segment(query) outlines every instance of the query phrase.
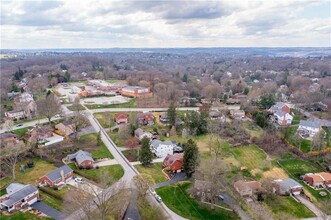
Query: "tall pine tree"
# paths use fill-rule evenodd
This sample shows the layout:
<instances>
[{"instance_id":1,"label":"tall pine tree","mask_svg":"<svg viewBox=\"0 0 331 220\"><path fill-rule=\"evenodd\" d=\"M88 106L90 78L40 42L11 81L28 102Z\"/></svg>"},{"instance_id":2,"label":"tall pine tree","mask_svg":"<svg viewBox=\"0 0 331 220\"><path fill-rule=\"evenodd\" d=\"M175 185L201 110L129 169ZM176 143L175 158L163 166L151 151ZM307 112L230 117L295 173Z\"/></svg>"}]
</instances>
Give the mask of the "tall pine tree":
<instances>
[{"instance_id":1,"label":"tall pine tree","mask_svg":"<svg viewBox=\"0 0 331 220\"><path fill-rule=\"evenodd\" d=\"M153 156L153 155L150 149L150 140L146 137L144 137L141 142L142 142L141 150L140 151L139 156L139 160L143 166L147 166L148 165L152 162Z\"/></svg>"},{"instance_id":2,"label":"tall pine tree","mask_svg":"<svg viewBox=\"0 0 331 220\"><path fill-rule=\"evenodd\" d=\"M183 167L185 172L188 177L191 177L199 163L199 155L198 148L195 142L191 139L186 143L183 160Z\"/></svg>"},{"instance_id":3,"label":"tall pine tree","mask_svg":"<svg viewBox=\"0 0 331 220\"><path fill-rule=\"evenodd\" d=\"M176 122L177 113L176 112L176 108L173 102L172 102L169 107L167 111L167 117L170 125L174 126Z\"/></svg>"}]
</instances>

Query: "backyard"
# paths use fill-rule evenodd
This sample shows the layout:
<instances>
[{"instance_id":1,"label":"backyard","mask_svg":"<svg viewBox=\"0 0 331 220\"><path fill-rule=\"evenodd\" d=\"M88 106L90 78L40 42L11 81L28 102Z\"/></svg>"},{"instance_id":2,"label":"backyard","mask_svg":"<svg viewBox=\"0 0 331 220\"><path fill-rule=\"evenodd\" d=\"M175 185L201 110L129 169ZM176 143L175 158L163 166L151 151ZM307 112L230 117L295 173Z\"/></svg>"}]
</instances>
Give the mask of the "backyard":
<instances>
[{"instance_id":1,"label":"backyard","mask_svg":"<svg viewBox=\"0 0 331 220\"><path fill-rule=\"evenodd\" d=\"M216 210L210 210L207 205L205 205L192 198L188 192L188 191L192 183L185 181L187 182L181 182L157 189L156 188L157 193L161 196L165 204L172 210L178 214L185 218L192 219L199 219L212 220L219 219L217 220L226 219L239 219L239 217L233 212L220 209L216 207Z\"/></svg>"},{"instance_id":2,"label":"backyard","mask_svg":"<svg viewBox=\"0 0 331 220\"><path fill-rule=\"evenodd\" d=\"M234 156L242 165L247 167L249 171L250 170L258 168L259 169L263 169L270 168L266 166L266 154L261 149L254 145L249 145L251 146L245 146L232 148L232 152Z\"/></svg>"},{"instance_id":3,"label":"backyard","mask_svg":"<svg viewBox=\"0 0 331 220\"><path fill-rule=\"evenodd\" d=\"M164 182L168 180L162 172L162 163L154 163L149 166L145 167L141 165L135 165L135 168L141 173L143 173L151 175L154 180L156 184L159 183Z\"/></svg>"},{"instance_id":4,"label":"backyard","mask_svg":"<svg viewBox=\"0 0 331 220\"><path fill-rule=\"evenodd\" d=\"M15 130L13 130L12 133L18 135L18 136L22 136L30 129L34 127L24 127L26 128L22 128Z\"/></svg>"},{"instance_id":5,"label":"backyard","mask_svg":"<svg viewBox=\"0 0 331 220\"><path fill-rule=\"evenodd\" d=\"M259 138L261 137L263 133L263 129L254 123L250 122L243 122L242 124L245 129L250 135L251 137L255 137Z\"/></svg>"},{"instance_id":6,"label":"backyard","mask_svg":"<svg viewBox=\"0 0 331 220\"><path fill-rule=\"evenodd\" d=\"M297 138L297 132L298 126L292 126L294 127L289 127L285 129L283 129L283 132L286 139L290 144L300 149L301 151L306 153L310 151L311 143L311 141L306 139L304 139L300 137L298 138L300 139L296 140Z\"/></svg>"},{"instance_id":7,"label":"backyard","mask_svg":"<svg viewBox=\"0 0 331 220\"><path fill-rule=\"evenodd\" d=\"M87 150L90 151L94 159L98 159L105 158L113 159L114 158L113 156L102 141L99 144L101 146L98 146L98 135L97 133L90 133L92 134L88 134L81 136L75 145L81 149Z\"/></svg>"}]
</instances>

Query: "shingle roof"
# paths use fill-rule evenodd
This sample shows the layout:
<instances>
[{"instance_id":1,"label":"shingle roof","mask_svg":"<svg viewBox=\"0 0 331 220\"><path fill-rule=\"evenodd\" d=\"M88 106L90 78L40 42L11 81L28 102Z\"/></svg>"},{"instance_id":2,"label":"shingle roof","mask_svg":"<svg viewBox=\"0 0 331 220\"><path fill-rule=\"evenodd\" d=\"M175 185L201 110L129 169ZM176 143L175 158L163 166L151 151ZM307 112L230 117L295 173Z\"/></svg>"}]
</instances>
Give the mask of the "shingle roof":
<instances>
[{"instance_id":1,"label":"shingle roof","mask_svg":"<svg viewBox=\"0 0 331 220\"><path fill-rule=\"evenodd\" d=\"M10 133L2 133L4 134L0 134L0 140L4 140L8 138L17 137L17 135Z\"/></svg>"},{"instance_id":2,"label":"shingle roof","mask_svg":"<svg viewBox=\"0 0 331 220\"><path fill-rule=\"evenodd\" d=\"M78 164L80 164L84 161L86 160L93 161L94 161L90 153L86 151L79 150L79 151L76 152L76 153L68 155L68 159L71 160L75 159L76 160Z\"/></svg>"},{"instance_id":3,"label":"shingle roof","mask_svg":"<svg viewBox=\"0 0 331 220\"><path fill-rule=\"evenodd\" d=\"M296 181L290 178L285 178L287 179L279 180L275 181L280 187L282 190L287 191L294 188L302 187L302 185Z\"/></svg>"},{"instance_id":4,"label":"shingle roof","mask_svg":"<svg viewBox=\"0 0 331 220\"><path fill-rule=\"evenodd\" d=\"M288 115L288 113L281 110L278 110L273 114L279 117L284 117L287 113Z\"/></svg>"},{"instance_id":5,"label":"shingle roof","mask_svg":"<svg viewBox=\"0 0 331 220\"><path fill-rule=\"evenodd\" d=\"M60 177L61 179L61 172L63 169L64 175L65 175L74 171L67 165L63 165L65 166L62 166L45 175L46 177L52 181L55 181L59 179Z\"/></svg>"},{"instance_id":6,"label":"shingle roof","mask_svg":"<svg viewBox=\"0 0 331 220\"><path fill-rule=\"evenodd\" d=\"M6 190L7 194L11 194L25 187L25 186L24 184L16 183L13 183L9 184L6 188Z\"/></svg>"},{"instance_id":7,"label":"shingle roof","mask_svg":"<svg viewBox=\"0 0 331 220\"><path fill-rule=\"evenodd\" d=\"M315 121L307 120L301 120L299 124L299 126L309 127L316 128L320 128L321 126L321 124Z\"/></svg>"},{"instance_id":8,"label":"shingle roof","mask_svg":"<svg viewBox=\"0 0 331 220\"><path fill-rule=\"evenodd\" d=\"M17 191L9 195L9 199L3 202L6 206L11 206L17 202L21 200L25 197L39 190L34 186L29 184L30 185L25 185L24 187Z\"/></svg>"},{"instance_id":9,"label":"shingle roof","mask_svg":"<svg viewBox=\"0 0 331 220\"><path fill-rule=\"evenodd\" d=\"M162 145L166 145L169 146L174 144L170 141L165 141L163 142L159 140L155 139L156 140L152 140L151 143L152 147L155 149L157 149L162 143Z\"/></svg>"}]
</instances>

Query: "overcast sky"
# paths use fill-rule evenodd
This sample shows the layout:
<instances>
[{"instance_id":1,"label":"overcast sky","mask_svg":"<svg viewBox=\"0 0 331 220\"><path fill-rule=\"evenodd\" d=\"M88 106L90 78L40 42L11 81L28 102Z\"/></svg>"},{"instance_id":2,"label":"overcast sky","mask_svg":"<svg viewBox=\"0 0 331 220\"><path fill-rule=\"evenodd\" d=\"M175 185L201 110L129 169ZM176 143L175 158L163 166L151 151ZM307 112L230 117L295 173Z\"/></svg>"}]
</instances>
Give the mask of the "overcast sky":
<instances>
[{"instance_id":1,"label":"overcast sky","mask_svg":"<svg viewBox=\"0 0 331 220\"><path fill-rule=\"evenodd\" d=\"M273 47L303 46L331 47L331 36L330 1L308 1L273 0L251 1L247 0L211 1L110 1L84 0L46 1L1 1L1 48L11 49L50 48L107 48L120 47L131 48L154 47Z\"/></svg>"}]
</instances>

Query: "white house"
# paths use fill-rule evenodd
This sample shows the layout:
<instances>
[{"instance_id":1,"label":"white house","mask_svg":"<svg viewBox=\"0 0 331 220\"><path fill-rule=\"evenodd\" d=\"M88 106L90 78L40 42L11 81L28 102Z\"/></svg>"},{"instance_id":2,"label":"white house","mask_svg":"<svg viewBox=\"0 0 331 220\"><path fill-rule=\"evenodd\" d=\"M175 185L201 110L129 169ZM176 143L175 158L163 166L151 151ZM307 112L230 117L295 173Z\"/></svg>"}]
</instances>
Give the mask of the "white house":
<instances>
[{"instance_id":1,"label":"white house","mask_svg":"<svg viewBox=\"0 0 331 220\"><path fill-rule=\"evenodd\" d=\"M18 210L24 206L28 206L33 204L39 200L39 194L38 190L35 186L28 184L30 185L25 185L18 183L11 183L6 189L6 194L0 197L0 208L10 212Z\"/></svg>"},{"instance_id":2,"label":"white house","mask_svg":"<svg viewBox=\"0 0 331 220\"><path fill-rule=\"evenodd\" d=\"M21 94L19 98L19 102L21 103L25 103L34 101L33 95L31 93L25 92Z\"/></svg>"},{"instance_id":3,"label":"white house","mask_svg":"<svg viewBox=\"0 0 331 220\"><path fill-rule=\"evenodd\" d=\"M298 131L302 133L300 134L306 135L310 137L312 137L318 133L322 128L321 129L321 124L319 122L308 120L301 120L299 124L299 126Z\"/></svg>"},{"instance_id":4,"label":"white house","mask_svg":"<svg viewBox=\"0 0 331 220\"><path fill-rule=\"evenodd\" d=\"M290 125L292 123L293 117L293 116L286 112L281 110L277 110L274 114L275 119L276 119L275 121L280 125L287 126L285 125Z\"/></svg>"},{"instance_id":5,"label":"white house","mask_svg":"<svg viewBox=\"0 0 331 220\"><path fill-rule=\"evenodd\" d=\"M151 139L153 136L153 134L149 132L147 132L140 128L139 128L135 130L135 136L140 140L142 140L144 137L148 137L146 138Z\"/></svg>"},{"instance_id":6,"label":"white house","mask_svg":"<svg viewBox=\"0 0 331 220\"><path fill-rule=\"evenodd\" d=\"M151 150L158 158L162 158L167 156L168 155L172 155L174 147L176 147L176 143L175 145L172 141L165 141L163 142L159 140L155 139L156 140L152 140L150 146L151 144Z\"/></svg>"}]
</instances>

